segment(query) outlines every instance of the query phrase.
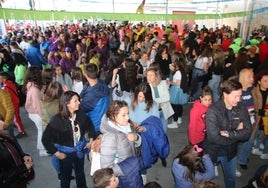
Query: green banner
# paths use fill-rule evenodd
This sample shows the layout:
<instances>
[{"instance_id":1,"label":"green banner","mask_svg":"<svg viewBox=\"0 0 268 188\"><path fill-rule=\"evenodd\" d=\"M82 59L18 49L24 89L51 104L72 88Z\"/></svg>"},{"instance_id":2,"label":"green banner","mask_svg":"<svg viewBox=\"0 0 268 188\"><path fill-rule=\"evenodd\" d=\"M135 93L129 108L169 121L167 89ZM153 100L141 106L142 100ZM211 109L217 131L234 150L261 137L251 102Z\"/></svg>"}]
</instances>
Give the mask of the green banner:
<instances>
[{"instance_id":1,"label":"green banner","mask_svg":"<svg viewBox=\"0 0 268 188\"><path fill-rule=\"evenodd\" d=\"M60 20L74 20L87 19L91 18L101 20L101 19L110 20L117 20L140 21L146 21L177 20L193 20L214 19L218 19L236 17L240 17L247 16L252 13L251 11L239 12L219 14L195 14L191 15L183 14L178 15L170 14L145 14L123 13L117 13L83 12L78 12L44 11L28 10L14 9L10 9L2 8L0 11L0 19L4 19L27 20L45 20L49 21Z\"/></svg>"}]
</instances>

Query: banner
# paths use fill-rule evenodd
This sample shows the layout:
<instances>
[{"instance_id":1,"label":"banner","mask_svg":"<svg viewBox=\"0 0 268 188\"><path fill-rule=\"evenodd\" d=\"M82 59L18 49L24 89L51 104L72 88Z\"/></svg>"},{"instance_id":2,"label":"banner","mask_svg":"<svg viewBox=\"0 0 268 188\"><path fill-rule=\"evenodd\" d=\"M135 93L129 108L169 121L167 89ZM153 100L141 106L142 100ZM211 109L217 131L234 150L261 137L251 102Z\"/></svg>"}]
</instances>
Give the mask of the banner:
<instances>
[{"instance_id":1,"label":"banner","mask_svg":"<svg viewBox=\"0 0 268 188\"><path fill-rule=\"evenodd\" d=\"M182 14L178 15L168 14L146 14L124 13L112 13L90 12L76 12L54 11L42 11L32 10L12 9L8 9L4 8L0 9L0 19L5 19L26 20L45 20L49 21L60 20L75 20L86 19L91 18L99 20L113 20L144 21L152 21L159 20L157 21L166 20L194 20L215 19L219 19L237 17L242 17L250 15L256 13L262 13L268 11L268 6L260 9L254 10L253 12L249 11L218 14L196 14L192 15Z\"/></svg>"}]
</instances>

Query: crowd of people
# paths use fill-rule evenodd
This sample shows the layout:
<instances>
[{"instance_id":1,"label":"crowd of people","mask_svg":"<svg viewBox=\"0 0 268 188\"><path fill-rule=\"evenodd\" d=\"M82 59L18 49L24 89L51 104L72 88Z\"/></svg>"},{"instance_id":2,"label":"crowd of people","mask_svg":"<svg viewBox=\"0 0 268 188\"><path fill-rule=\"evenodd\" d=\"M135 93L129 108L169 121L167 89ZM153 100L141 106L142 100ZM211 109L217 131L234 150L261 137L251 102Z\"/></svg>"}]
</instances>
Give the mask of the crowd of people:
<instances>
[{"instance_id":1,"label":"crowd of people","mask_svg":"<svg viewBox=\"0 0 268 188\"><path fill-rule=\"evenodd\" d=\"M37 129L37 147L40 156L50 156L62 188L70 188L70 181L75 178L77 187L82 188L86 187L84 168L85 157L90 160L92 146L99 153L101 169L97 170L92 177L95 187L136 187L162 187L156 182L147 182L146 172L159 158L163 166L167 165L166 159L169 154L170 147L167 135L167 129L178 129L182 123L183 105L194 102L189 114L188 138L189 144L175 157L172 166L175 187L219 187L213 180L217 174L217 167L221 165L224 175L225 187L235 188L235 176L242 176L238 169L247 170L250 154L259 155L262 160L268 160L268 37L260 30L253 30L249 40L239 37L238 30L225 26L216 29L196 26L191 30L178 31L177 26L139 23L135 25L126 23L119 25L115 23L90 25L86 22L81 25L71 24L63 24L59 26L38 27L12 31L0 39L0 132L1 150L11 153L4 156L15 163L8 166L0 161L0 185L7 186L27 187L28 174L34 172L32 159L20 149L18 139L23 139L27 134L20 116L19 106L24 106ZM267 165L260 168L246 187L253 187L253 182L261 188L268 184ZM27 177L13 181L17 175L27 173ZM14 135L14 126L18 129L18 134ZM72 169L75 173L75 177L72 176ZM18 152L11 152L14 148ZM16 158L20 158L18 163Z\"/></svg>"}]
</instances>

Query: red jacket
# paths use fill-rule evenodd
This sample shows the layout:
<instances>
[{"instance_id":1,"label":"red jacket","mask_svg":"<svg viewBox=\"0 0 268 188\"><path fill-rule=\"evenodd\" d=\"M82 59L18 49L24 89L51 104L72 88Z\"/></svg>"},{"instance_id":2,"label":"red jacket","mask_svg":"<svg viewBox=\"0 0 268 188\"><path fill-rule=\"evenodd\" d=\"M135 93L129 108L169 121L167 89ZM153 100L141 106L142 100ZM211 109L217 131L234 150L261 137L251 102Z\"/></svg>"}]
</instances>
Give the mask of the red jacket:
<instances>
[{"instance_id":1,"label":"red jacket","mask_svg":"<svg viewBox=\"0 0 268 188\"><path fill-rule=\"evenodd\" d=\"M10 94L13 105L15 107L19 106L20 103L17 90L17 87L12 81L8 80L4 82L3 83L3 89L9 93Z\"/></svg>"},{"instance_id":2,"label":"red jacket","mask_svg":"<svg viewBox=\"0 0 268 188\"><path fill-rule=\"evenodd\" d=\"M221 47L223 51L227 51L230 45L231 45L231 41L228 37L227 39L223 39L222 42Z\"/></svg>"},{"instance_id":3,"label":"red jacket","mask_svg":"<svg viewBox=\"0 0 268 188\"><path fill-rule=\"evenodd\" d=\"M208 109L209 108L201 104L200 100L197 100L193 105L193 106L190 112L190 119L188 127L188 139L191 144L197 144L205 140L205 115Z\"/></svg>"},{"instance_id":4,"label":"red jacket","mask_svg":"<svg viewBox=\"0 0 268 188\"><path fill-rule=\"evenodd\" d=\"M260 63L263 63L264 62L267 57L268 59L268 43L267 42L263 42L258 46L259 48L259 57Z\"/></svg>"}]
</instances>

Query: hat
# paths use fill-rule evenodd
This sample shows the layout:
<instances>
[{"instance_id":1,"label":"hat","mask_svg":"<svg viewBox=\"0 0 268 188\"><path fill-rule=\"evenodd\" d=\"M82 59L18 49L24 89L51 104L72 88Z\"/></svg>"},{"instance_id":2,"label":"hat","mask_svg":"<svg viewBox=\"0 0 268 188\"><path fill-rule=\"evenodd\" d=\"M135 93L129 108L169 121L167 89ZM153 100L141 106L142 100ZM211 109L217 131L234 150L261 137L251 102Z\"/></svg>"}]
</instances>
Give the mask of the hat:
<instances>
[{"instance_id":1,"label":"hat","mask_svg":"<svg viewBox=\"0 0 268 188\"><path fill-rule=\"evenodd\" d=\"M66 47L65 50L65 52L72 52L72 49L70 47Z\"/></svg>"},{"instance_id":2,"label":"hat","mask_svg":"<svg viewBox=\"0 0 268 188\"><path fill-rule=\"evenodd\" d=\"M255 54L257 50L258 49L254 46L251 46L248 50L248 52L252 52L250 53Z\"/></svg>"}]
</instances>

